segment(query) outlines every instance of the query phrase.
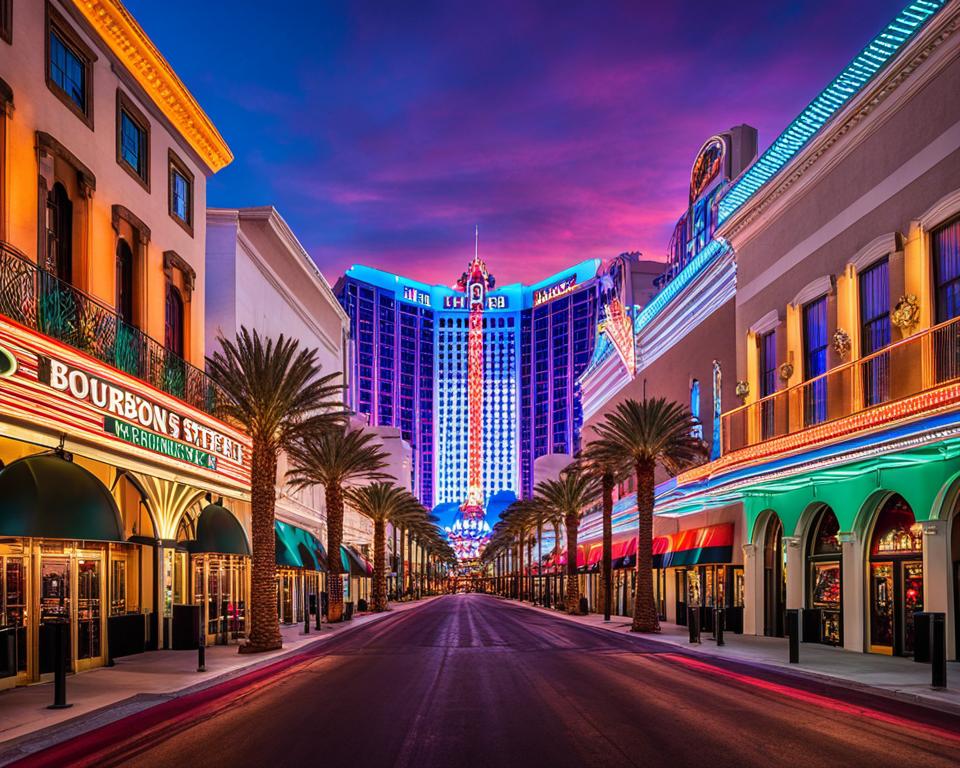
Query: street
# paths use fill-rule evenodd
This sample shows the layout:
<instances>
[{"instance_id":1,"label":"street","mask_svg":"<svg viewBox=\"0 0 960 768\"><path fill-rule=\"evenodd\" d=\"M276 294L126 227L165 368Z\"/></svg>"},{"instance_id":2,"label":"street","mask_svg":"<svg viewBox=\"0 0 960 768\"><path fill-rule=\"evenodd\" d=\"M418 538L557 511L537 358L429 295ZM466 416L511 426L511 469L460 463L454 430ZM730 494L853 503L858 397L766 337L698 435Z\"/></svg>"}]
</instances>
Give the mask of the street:
<instances>
[{"instance_id":1,"label":"street","mask_svg":"<svg viewBox=\"0 0 960 768\"><path fill-rule=\"evenodd\" d=\"M722 766L955 765L960 741L960 719L902 703L732 665L720 667L654 642L610 634L483 595L446 596L318 646L311 656L253 684L217 686L197 702L183 702L149 727L135 717L109 725L91 742L66 743L33 757L30 763L159 766L203 764L213 766L298 766L315 764L365 766L553 766Z\"/></svg>"}]
</instances>

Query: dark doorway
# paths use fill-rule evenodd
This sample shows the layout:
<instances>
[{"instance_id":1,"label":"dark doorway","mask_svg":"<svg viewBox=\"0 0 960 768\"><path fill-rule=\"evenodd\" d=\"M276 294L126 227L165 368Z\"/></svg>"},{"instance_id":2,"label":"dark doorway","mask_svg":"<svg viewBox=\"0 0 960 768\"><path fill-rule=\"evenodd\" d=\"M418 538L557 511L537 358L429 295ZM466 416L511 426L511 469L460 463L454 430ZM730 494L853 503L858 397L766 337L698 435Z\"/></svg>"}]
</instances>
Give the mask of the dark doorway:
<instances>
[{"instance_id":1,"label":"dark doorway","mask_svg":"<svg viewBox=\"0 0 960 768\"><path fill-rule=\"evenodd\" d=\"M767 523L764 538L764 632L765 636L784 637L786 585L783 558L783 531L781 522L776 514L772 514Z\"/></svg>"}]
</instances>

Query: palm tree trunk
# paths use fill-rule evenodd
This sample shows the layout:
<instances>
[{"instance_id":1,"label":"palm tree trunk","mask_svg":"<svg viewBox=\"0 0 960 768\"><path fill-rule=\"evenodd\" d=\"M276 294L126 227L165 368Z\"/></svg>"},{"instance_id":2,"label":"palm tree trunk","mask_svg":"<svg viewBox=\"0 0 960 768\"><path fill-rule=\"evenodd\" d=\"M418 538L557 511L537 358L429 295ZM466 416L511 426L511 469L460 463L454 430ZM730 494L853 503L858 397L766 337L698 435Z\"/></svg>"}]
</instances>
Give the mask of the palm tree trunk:
<instances>
[{"instance_id":1,"label":"palm tree trunk","mask_svg":"<svg viewBox=\"0 0 960 768\"><path fill-rule=\"evenodd\" d=\"M413 550L413 538L412 531L408 530L407 533L407 552L408 564L407 571L408 585L406 590L412 599L414 591L414 573Z\"/></svg>"},{"instance_id":2,"label":"palm tree trunk","mask_svg":"<svg viewBox=\"0 0 960 768\"><path fill-rule=\"evenodd\" d=\"M342 620L343 612L343 592L341 550L343 531L344 501L342 490L337 484L332 483L325 487L325 497L328 521L328 622L338 622Z\"/></svg>"},{"instance_id":3,"label":"palm tree trunk","mask_svg":"<svg viewBox=\"0 0 960 768\"><path fill-rule=\"evenodd\" d=\"M537 547L538 551L537 590L539 597L539 603L543 606L543 578L542 571L543 567L542 546L543 524L542 525L542 519L538 521Z\"/></svg>"},{"instance_id":4,"label":"palm tree trunk","mask_svg":"<svg viewBox=\"0 0 960 768\"><path fill-rule=\"evenodd\" d=\"M603 529L602 533L603 539L602 545L603 549L602 556L602 598L604 609L604 620L609 621L611 616L612 596L612 521L614 476L610 473L604 473L601 478L602 492L602 523Z\"/></svg>"},{"instance_id":5,"label":"palm tree trunk","mask_svg":"<svg viewBox=\"0 0 960 768\"><path fill-rule=\"evenodd\" d=\"M373 611L380 612L387 610L386 558L385 553L386 541L385 520L379 519L374 521L374 562L373 587Z\"/></svg>"},{"instance_id":6,"label":"palm tree trunk","mask_svg":"<svg viewBox=\"0 0 960 768\"><path fill-rule=\"evenodd\" d=\"M637 563L634 615L631 631L638 632L659 632L660 628L653 592L652 565L653 518L655 478L655 466L653 462L636 462L638 522Z\"/></svg>"},{"instance_id":7,"label":"palm tree trunk","mask_svg":"<svg viewBox=\"0 0 960 768\"><path fill-rule=\"evenodd\" d=\"M518 538L517 546L519 567L518 572L518 578L519 600L522 602L525 598L525 586L524 563L524 545L522 533Z\"/></svg>"},{"instance_id":8,"label":"palm tree trunk","mask_svg":"<svg viewBox=\"0 0 960 768\"><path fill-rule=\"evenodd\" d=\"M282 648L276 597L275 512L275 488L277 468L277 453L257 441L253 445L251 473L252 559L251 568L251 602L249 643L240 647L240 652L261 652Z\"/></svg>"},{"instance_id":9,"label":"palm tree trunk","mask_svg":"<svg viewBox=\"0 0 960 768\"><path fill-rule=\"evenodd\" d=\"M577 543L579 520L579 514L566 515L565 519L567 542L567 561L566 565L567 579L565 602L565 607L568 614L579 614L579 587L577 569Z\"/></svg>"}]
</instances>

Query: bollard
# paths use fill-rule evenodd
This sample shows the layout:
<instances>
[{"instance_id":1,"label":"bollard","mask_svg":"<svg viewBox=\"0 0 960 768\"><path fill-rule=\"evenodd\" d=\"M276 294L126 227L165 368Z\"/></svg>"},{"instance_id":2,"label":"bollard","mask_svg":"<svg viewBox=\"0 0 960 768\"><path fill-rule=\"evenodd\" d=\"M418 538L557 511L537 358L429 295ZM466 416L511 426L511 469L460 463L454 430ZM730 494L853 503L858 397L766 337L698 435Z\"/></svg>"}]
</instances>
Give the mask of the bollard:
<instances>
[{"instance_id":1,"label":"bollard","mask_svg":"<svg viewBox=\"0 0 960 768\"><path fill-rule=\"evenodd\" d=\"M205 636L203 614L202 607L199 613L199 627L198 650L198 661L197 672L205 672Z\"/></svg>"},{"instance_id":2,"label":"bollard","mask_svg":"<svg viewBox=\"0 0 960 768\"><path fill-rule=\"evenodd\" d=\"M786 611L786 624L789 641L789 663L795 664L799 663L800 627L800 609L790 609Z\"/></svg>"},{"instance_id":3,"label":"bollard","mask_svg":"<svg viewBox=\"0 0 960 768\"><path fill-rule=\"evenodd\" d=\"M69 651L69 621L57 620L53 623L54 631L54 646L55 650L54 665L54 703L47 708L51 709L64 709L73 706L66 702L66 681L67 663Z\"/></svg>"},{"instance_id":4,"label":"bollard","mask_svg":"<svg viewBox=\"0 0 960 768\"><path fill-rule=\"evenodd\" d=\"M714 634L717 647L724 645L723 631L724 629L724 611L722 607L715 608L714 625Z\"/></svg>"},{"instance_id":5,"label":"bollard","mask_svg":"<svg viewBox=\"0 0 960 768\"><path fill-rule=\"evenodd\" d=\"M945 613L931 613L930 622L930 658L932 670L932 687L936 689L945 689L947 685L946 646L945 639Z\"/></svg>"},{"instance_id":6,"label":"bollard","mask_svg":"<svg viewBox=\"0 0 960 768\"><path fill-rule=\"evenodd\" d=\"M310 634L310 626L309 603L309 599L305 592L304 594L303 606L304 612L304 634L306 635Z\"/></svg>"},{"instance_id":7,"label":"bollard","mask_svg":"<svg viewBox=\"0 0 960 768\"><path fill-rule=\"evenodd\" d=\"M689 642L692 644L700 644L700 633L699 608L691 607L688 610L688 620Z\"/></svg>"}]
</instances>

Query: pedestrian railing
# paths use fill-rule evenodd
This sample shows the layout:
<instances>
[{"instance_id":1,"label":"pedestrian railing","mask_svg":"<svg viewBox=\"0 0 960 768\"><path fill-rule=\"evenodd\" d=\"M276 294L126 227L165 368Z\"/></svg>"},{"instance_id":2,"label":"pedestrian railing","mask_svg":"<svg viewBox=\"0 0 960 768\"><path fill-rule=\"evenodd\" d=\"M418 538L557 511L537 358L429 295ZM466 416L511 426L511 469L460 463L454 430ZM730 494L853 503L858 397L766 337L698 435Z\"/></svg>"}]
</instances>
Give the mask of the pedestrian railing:
<instances>
[{"instance_id":1,"label":"pedestrian railing","mask_svg":"<svg viewBox=\"0 0 960 768\"><path fill-rule=\"evenodd\" d=\"M892 344L874 353L838 366L826 373L723 414L721 427L723 452L727 453L870 410L891 402L899 401L960 380L960 318L955 318Z\"/></svg>"}]
</instances>

